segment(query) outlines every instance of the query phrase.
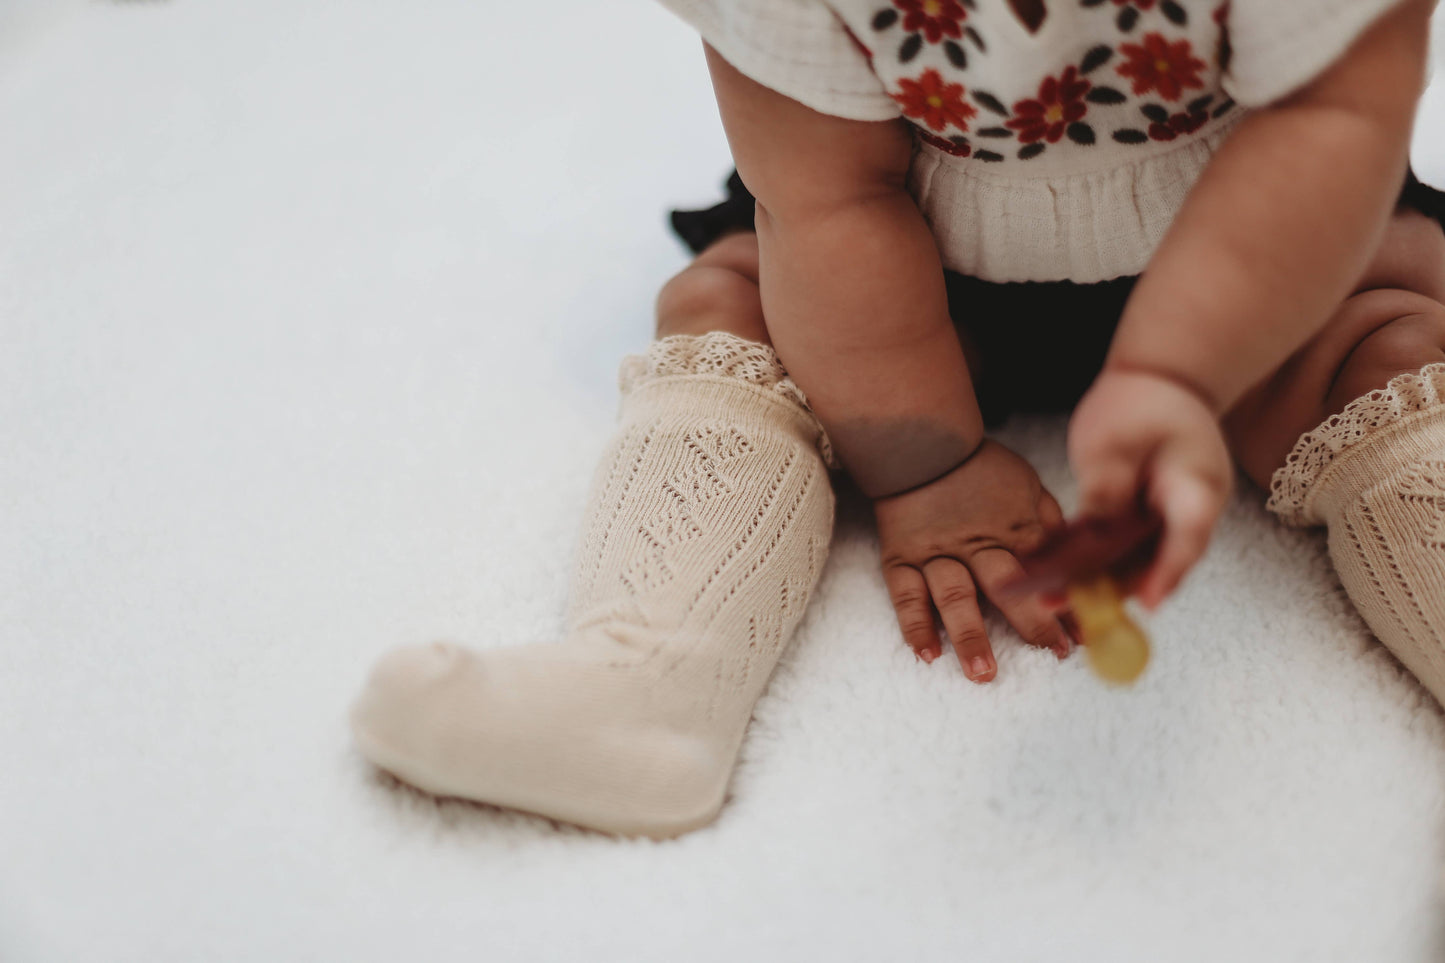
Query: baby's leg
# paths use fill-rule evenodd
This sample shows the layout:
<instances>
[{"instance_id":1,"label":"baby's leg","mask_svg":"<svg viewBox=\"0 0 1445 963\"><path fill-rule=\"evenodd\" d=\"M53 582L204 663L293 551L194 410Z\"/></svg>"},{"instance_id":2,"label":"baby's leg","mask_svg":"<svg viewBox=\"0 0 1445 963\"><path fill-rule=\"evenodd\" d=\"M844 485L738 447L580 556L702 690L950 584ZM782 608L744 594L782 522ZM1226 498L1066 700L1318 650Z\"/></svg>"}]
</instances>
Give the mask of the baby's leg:
<instances>
[{"instance_id":1,"label":"baby's leg","mask_svg":"<svg viewBox=\"0 0 1445 963\"><path fill-rule=\"evenodd\" d=\"M1274 490L1269 505L1290 525L1328 525L1331 555L1346 590L1377 636L1445 705L1445 236L1436 220L1405 210L1394 217L1385 240L1357 293L1345 302L1326 328L1238 404L1224 421L1236 458L1257 484Z\"/></svg>"},{"instance_id":2,"label":"baby's leg","mask_svg":"<svg viewBox=\"0 0 1445 963\"><path fill-rule=\"evenodd\" d=\"M353 732L365 756L422 790L512 807L611 832L669 837L710 822L720 808L750 715L803 611L828 551L833 507L820 427L766 345L756 278L756 237L742 233L721 240L663 288L658 307L659 339L646 354L623 362L620 423L593 482L574 577L566 638L561 642L474 651L442 644L395 649L377 664L352 713Z\"/></svg>"}]
</instances>

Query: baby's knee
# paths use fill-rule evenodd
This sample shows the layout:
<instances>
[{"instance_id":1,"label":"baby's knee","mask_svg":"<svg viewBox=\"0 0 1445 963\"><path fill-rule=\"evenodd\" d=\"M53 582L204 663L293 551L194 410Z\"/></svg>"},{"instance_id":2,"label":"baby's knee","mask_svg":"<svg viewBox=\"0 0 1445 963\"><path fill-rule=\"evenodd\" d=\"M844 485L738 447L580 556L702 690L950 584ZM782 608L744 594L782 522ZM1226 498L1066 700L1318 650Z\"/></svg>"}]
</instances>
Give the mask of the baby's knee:
<instances>
[{"instance_id":1,"label":"baby's knee","mask_svg":"<svg viewBox=\"0 0 1445 963\"><path fill-rule=\"evenodd\" d=\"M760 293L756 280L726 263L709 263L702 258L665 283L657 298L657 337L685 334L699 335L715 331L727 332L749 340L770 344L763 316Z\"/></svg>"},{"instance_id":2,"label":"baby's knee","mask_svg":"<svg viewBox=\"0 0 1445 963\"><path fill-rule=\"evenodd\" d=\"M1372 328L1356 345L1342 363L1327 400L1333 411L1337 410L1356 398L1385 386L1395 376L1416 371L1427 364L1445 361L1445 305L1421 295L1410 295L1406 312L1392 311L1395 316Z\"/></svg>"}]
</instances>

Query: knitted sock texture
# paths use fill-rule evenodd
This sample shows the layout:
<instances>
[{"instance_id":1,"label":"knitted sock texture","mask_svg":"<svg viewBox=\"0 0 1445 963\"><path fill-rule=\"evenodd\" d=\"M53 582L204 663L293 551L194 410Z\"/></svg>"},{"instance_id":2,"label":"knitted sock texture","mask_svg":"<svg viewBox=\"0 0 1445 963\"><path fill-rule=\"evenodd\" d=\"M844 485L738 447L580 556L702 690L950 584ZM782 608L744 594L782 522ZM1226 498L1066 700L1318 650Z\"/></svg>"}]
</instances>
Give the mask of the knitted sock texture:
<instances>
[{"instance_id":1,"label":"knitted sock texture","mask_svg":"<svg viewBox=\"0 0 1445 963\"><path fill-rule=\"evenodd\" d=\"M376 764L423 790L515 808L610 832L668 837L709 822L719 811L750 714L803 612L826 557L834 513L822 429L768 347L722 333L666 338L623 363L620 423L593 480L573 581L565 640L475 651L444 644L399 648L379 660L352 712L353 731L361 751Z\"/></svg>"},{"instance_id":2,"label":"knitted sock texture","mask_svg":"<svg viewBox=\"0 0 1445 963\"><path fill-rule=\"evenodd\" d=\"M1375 634L1435 696L1445 705L1445 363L1393 378L1386 387L1363 396L1299 440L1284 467L1275 473L1268 507L1291 525L1328 525L1330 555L1345 589Z\"/></svg>"}]
</instances>

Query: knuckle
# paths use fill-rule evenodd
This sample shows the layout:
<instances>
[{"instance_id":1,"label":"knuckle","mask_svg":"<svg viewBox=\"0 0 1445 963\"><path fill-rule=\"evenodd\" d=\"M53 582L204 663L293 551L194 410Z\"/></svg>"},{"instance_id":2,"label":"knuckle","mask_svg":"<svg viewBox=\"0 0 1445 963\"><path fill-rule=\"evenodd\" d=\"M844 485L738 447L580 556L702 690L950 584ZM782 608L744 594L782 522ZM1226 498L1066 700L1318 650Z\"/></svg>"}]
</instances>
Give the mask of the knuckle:
<instances>
[{"instance_id":1,"label":"knuckle","mask_svg":"<svg viewBox=\"0 0 1445 963\"><path fill-rule=\"evenodd\" d=\"M935 602L941 607L953 607L973 602L976 598L976 591L972 586L961 584L953 584L942 588L934 594Z\"/></svg>"},{"instance_id":2,"label":"knuckle","mask_svg":"<svg viewBox=\"0 0 1445 963\"><path fill-rule=\"evenodd\" d=\"M931 622L915 618L913 619L900 619L900 629L905 639L915 648L922 647L936 640L937 635Z\"/></svg>"},{"instance_id":3,"label":"knuckle","mask_svg":"<svg viewBox=\"0 0 1445 963\"><path fill-rule=\"evenodd\" d=\"M1008 550L1013 554L1030 552L1046 539L1047 531L1041 520L1036 519L1028 522L1018 523L1011 527L1012 543Z\"/></svg>"},{"instance_id":4,"label":"knuckle","mask_svg":"<svg viewBox=\"0 0 1445 963\"><path fill-rule=\"evenodd\" d=\"M994 549L1004 549L1004 544L993 534L985 532L979 532L963 537L959 542L956 551L951 553L954 557L963 558L972 558L980 553Z\"/></svg>"},{"instance_id":5,"label":"knuckle","mask_svg":"<svg viewBox=\"0 0 1445 963\"><path fill-rule=\"evenodd\" d=\"M950 635L955 647L969 650L987 648L989 644L987 635L983 628L979 627L968 627Z\"/></svg>"},{"instance_id":6,"label":"knuckle","mask_svg":"<svg viewBox=\"0 0 1445 963\"><path fill-rule=\"evenodd\" d=\"M1049 648L1056 644L1059 630L1047 624L1042 623L1035 625L1029 626L1023 636L1026 642L1031 645L1037 647Z\"/></svg>"},{"instance_id":7,"label":"knuckle","mask_svg":"<svg viewBox=\"0 0 1445 963\"><path fill-rule=\"evenodd\" d=\"M910 586L893 590L891 594L894 605L901 610L906 609L912 610L926 607L928 603L928 595L924 589Z\"/></svg>"},{"instance_id":8,"label":"knuckle","mask_svg":"<svg viewBox=\"0 0 1445 963\"><path fill-rule=\"evenodd\" d=\"M915 540L899 539L885 546L882 550L882 564L886 570L913 569L921 571L923 565L937 554L930 543L918 544Z\"/></svg>"}]
</instances>

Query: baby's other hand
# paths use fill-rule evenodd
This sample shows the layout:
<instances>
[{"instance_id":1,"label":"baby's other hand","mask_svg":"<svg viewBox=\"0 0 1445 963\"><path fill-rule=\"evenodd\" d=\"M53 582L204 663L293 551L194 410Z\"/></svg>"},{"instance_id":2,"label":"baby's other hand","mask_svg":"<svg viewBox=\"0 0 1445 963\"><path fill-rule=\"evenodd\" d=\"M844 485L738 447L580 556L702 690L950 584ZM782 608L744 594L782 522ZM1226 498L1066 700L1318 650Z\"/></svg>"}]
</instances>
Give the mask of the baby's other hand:
<instances>
[{"instance_id":1,"label":"baby's other hand","mask_svg":"<svg viewBox=\"0 0 1445 963\"><path fill-rule=\"evenodd\" d=\"M1130 371L1106 370L1077 406L1067 434L1070 460L1080 486L1080 513L1084 516L1106 517L1128 514L1142 507L1154 510L1164 521L1159 550L1138 583L1137 595L1146 608L1154 609L1167 597L1202 556L1231 489L1234 468L1217 418L1202 398L1186 386L1162 375Z\"/></svg>"},{"instance_id":2,"label":"baby's other hand","mask_svg":"<svg viewBox=\"0 0 1445 963\"><path fill-rule=\"evenodd\" d=\"M1023 574L1016 557L1032 551L1064 520L1057 501L1048 493L1027 461L998 443L987 439L970 459L945 476L918 489L874 501L885 578L906 643L929 664L943 651L933 616L936 608L968 678L979 683L994 679L997 667L978 603L979 590L995 605L1028 643L1053 650L1061 659L1067 656L1071 644L1060 623L1037 596L1017 596L1002 589Z\"/></svg>"}]
</instances>

